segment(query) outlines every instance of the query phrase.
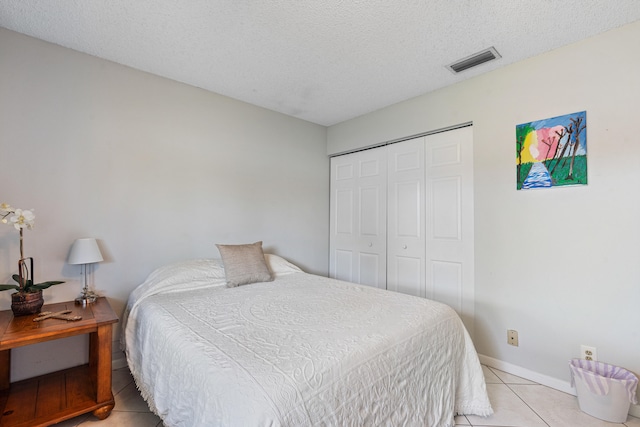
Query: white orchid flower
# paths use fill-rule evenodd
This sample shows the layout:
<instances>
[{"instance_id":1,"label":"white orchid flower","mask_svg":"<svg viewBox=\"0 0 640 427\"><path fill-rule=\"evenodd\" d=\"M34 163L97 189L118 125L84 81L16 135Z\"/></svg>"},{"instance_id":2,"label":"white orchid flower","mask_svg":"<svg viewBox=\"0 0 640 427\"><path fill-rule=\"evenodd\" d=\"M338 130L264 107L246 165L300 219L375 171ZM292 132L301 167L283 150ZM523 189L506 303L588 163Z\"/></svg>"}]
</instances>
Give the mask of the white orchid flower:
<instances>
[{"instance_id":1,"label":"white orchid flower","mask_svg":"<svg viewBox=\"0 0 640 427\"><path fill-rule=\"evenodd\" d=\"M16 230L20 230L25 228L32 229L34 225L35 217L34 213L30 210L15 209L14 214L9 220L14 226Z\"/></svg>"},{"instance_id":2,"label":"white orchid flower","mask_svg":"<svg viewBox=\"0 0 640 427\"><path fill-rule=\"evenodd\" d=\"M6 218L10 214L14 212L14 210L10 205L6 203L2 203L1 205L0 203L0 216L2 216L1 222L6 224L8 222Z\"/></svg>"}]
</instances>

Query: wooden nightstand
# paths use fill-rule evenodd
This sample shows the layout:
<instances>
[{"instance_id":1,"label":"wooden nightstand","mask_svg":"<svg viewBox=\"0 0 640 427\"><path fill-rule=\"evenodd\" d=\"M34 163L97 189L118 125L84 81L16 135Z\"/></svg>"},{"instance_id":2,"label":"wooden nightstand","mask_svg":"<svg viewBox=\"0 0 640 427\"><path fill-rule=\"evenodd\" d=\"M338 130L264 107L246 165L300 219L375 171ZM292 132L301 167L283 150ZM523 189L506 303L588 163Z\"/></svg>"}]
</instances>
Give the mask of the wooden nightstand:
<instances>
[{"instance_id":1,"label":"wooden nightstand","mask_svg":"<svg viewBox=\"0 0 640 427\"><path fill-rule=\"evenodd\" d=\"M107 418L114 406L114 400L112 392L112 326L118 319L105 297L101 297L96 302L85 307L75 305L74 301L44 305L42 311L58 312L64 310L71 310L70 316L80 315L82 319L78 321L70 321L55 319L48 319L38 322L32 321L37 315L14 317L10 310L0 311L0 427L11 426L22 426L26 427L47 426L92 411L94 415L100 419ZM12 348L73 336L82 334L89 334L89 363L84 365L16 382L10 384L10 353Z\"/></svg>"}]
</instances>

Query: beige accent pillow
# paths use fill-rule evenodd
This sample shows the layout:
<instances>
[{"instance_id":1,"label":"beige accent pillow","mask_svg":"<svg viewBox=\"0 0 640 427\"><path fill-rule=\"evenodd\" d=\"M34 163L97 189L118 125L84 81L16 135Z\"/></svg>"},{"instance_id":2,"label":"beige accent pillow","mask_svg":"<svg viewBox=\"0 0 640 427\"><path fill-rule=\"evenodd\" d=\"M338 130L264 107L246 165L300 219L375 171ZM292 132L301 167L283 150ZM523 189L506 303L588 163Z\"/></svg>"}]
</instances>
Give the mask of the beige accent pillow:
<instances>
[{"instance_id":1,"label":"beige accent pillow","mask_svg":"<svg viewBox=\"0 0 640 427\"><path fill-rule=\"evenodd\" d=\"M262 241L251 244L237 245L226 245L216 244L219 250L224 266L227 285L231 287L258 282L265 282L272 281L273 278L267 266L262 248Z\"/></svg>"}]
</instances>

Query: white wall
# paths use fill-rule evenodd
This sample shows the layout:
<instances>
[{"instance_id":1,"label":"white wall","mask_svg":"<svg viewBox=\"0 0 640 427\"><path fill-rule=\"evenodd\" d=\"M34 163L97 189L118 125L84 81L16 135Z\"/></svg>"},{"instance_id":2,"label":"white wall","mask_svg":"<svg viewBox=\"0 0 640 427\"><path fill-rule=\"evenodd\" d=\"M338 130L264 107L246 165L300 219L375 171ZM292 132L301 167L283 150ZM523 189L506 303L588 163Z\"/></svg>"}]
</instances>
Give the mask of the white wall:
<instances>
[{"instance_id":1,"label":"white wall","mask_svg":"<svg viewBox=\"0 0 640 427\"><path fill-rule=\"evenodd\" d=\"M75 299L81 287L79 266L69 266L65 262L69 247L76 237L97 237L107 261L97 265L94 278L97 290L109 299L117 314L121 313L130 291L158 266L181 259L219 256L215 243L244 243L263 240L266 250L284 256L311 273L328 273L328 206L329 162L326 153L326 128L96 58L0 28L0 201L24 208L36 208L36 229L25 232L25 255L35 257L36 281L61 280L68 282L45 291L46 303ZM10 283L19 257L18 233L8 226L0 226L0 283ZM50 363L51 355L41 350L14 358L14 365L30 357L34 365ZM10 292L0 292L0 309L10 309Z\"/></svg>"},{"instance_id":2,"label":"white wall","mask_svg":"<svg viewBox=\"0 0 640 427\"><path fill-rule=\"evenodd\" d=\"M596 346L600 360L622 366L640 375L640 172L638 162L640 147L639 129L640 77L640 21L596 37L328 128L328 153L334 154L460 123L473 122L475 175L475 272L476 308L475 341L478 351L484 355L562 381L569 381L568 360L579 356L580 344ZM588 186L516 192L515 172L515 126L525 122L576 112L587 110L588 160ZM506 329L518 329L520 345L515 348L506 344Z\"/></svg>"}]
</instances>

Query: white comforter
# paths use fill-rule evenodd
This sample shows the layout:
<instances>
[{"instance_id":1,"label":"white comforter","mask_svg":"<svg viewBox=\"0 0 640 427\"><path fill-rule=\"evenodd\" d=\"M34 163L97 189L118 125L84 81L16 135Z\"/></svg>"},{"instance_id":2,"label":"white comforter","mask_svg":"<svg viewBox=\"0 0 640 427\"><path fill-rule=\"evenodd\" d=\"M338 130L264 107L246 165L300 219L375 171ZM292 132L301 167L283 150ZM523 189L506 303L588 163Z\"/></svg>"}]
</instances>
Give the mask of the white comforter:
<instances>
[{"instance_id":1,"label":"white comforter","mask_svg":"<svg viewBox=\"0 0 640 427\"><path fill-rule=\"evenodd\" d=\"M302 273L295 269L277 275L274 282L226 288L216 273L201 281L193 274L172 275L167 272L153 275L133 294L128 304L125 337L128 363L142 395L167 426L366 426L381 425L452 426L455 413L486 416L492 413L481 368L472 343L459 317L451 308L436 302ZM206 271L202 264L193 264Z\"/></svg>"}]
</instances>

